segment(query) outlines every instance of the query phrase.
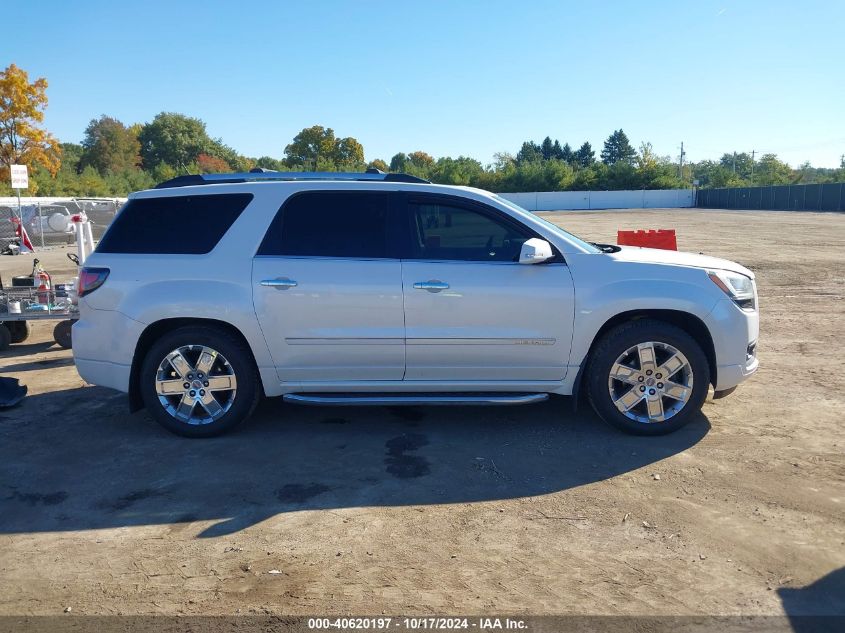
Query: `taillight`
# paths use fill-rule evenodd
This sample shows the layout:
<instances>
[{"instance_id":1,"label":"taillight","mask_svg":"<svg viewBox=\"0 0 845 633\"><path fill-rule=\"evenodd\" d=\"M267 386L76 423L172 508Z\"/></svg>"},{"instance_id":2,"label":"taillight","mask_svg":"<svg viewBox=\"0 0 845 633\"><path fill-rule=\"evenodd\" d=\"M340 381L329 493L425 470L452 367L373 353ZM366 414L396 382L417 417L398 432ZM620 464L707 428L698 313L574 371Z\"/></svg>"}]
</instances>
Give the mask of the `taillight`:
<instances>
[{"instance_id":1,"label":"taillight","mask_svg":"<svg viewBox=\"0 0 845 633\"><path fill-rule=\"evenodd\" d=\"M101 286L106 280L110 272L109 268L97 268L85 267L80 270L78 277L78 296L82 297L92 292Z\"/></svg>"}]
</instances>

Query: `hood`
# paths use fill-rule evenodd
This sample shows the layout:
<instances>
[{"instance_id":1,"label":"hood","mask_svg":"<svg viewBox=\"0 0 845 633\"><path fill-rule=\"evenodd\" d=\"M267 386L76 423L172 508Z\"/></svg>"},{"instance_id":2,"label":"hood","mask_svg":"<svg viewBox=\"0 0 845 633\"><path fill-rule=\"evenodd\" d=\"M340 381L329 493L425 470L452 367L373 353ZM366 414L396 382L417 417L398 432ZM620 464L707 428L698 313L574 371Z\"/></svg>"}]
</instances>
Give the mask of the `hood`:
<instances>
[{"instance_id":1,"label":"hood","mask_svg":"<svg viewBox=\"0 0 845 633\"><path fill-rule=\"evenodd\" d=\"M754 273L745 267L732 261L724 259L692 253L637 247L621 246L619 252L607 254L608 256L621 261L680 266L708 269L719 269L739 273L754 279Z\"/></svg>"}]
</instances>

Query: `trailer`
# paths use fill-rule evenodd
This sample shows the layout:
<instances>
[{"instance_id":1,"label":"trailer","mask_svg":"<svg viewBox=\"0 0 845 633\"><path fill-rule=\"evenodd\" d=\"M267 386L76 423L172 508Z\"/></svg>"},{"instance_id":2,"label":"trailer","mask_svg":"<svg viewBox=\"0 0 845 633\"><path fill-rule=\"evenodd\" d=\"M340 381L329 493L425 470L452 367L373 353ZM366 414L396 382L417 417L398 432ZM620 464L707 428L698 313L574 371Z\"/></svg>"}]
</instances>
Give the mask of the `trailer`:
<instances>
[{"instance_id":1,"label":"trailer","mask_svg":"<svg viewBox=\"0 0 845 633\"><path fill-rule=\"evenodd\" d=\"M54 288L43 290L33 287L0 287L0 351L8 349L10 345L23 342L29 337L32 322L49 320L58 321L53 330L54 341L64 348L70 349L72 345L71 336L71 328L78 315L77 307L74 303L74 289L68 284L59 284Z\"/></svg>"},{"instance_id":2,"label":"trailer","mask_svg":"<svg viewBox=\"0 0 845 633\"><path fill-rule=\"evenodd\" d=\"M34 259L32 275L12 278L10 286L5 286L0 279L0 351L8 349L10 345L23 342L29 337L32 321L58 320L53 330L54 341L67 350L72 347L71 329L78 316L75 282L55 285L48 274L37 268L39 261ZM72 225L77 244L77 254L67 255L79 268L94 249L94 243L90 221L83 212L62 219L61 228Z\"/></svg>"}]
</instances>

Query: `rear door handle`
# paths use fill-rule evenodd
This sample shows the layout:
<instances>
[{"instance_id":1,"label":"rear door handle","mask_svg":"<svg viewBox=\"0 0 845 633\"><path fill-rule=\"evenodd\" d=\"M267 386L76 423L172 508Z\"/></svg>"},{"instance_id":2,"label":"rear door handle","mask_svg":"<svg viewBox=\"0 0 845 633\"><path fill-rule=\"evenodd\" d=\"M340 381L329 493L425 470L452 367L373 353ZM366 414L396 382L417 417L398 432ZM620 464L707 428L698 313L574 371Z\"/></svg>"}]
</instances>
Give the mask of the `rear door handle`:
<instances>
[{"instance_id":1,"label":"rear door handle","mask_svg":"<svg viewBox=\"0 0 845 633\"><path fill-rule=\"evenodd\" d=\"M288 288L295 287L299 284L295 281L287 278L278 278L274 279L266 279L261 281L260 284L261 286L270 287L283 290Z\"/></svg>"},{"instance_id":2,"label":"rear door handle","mask_svg":"<svg viewBox=\"0 0 845 633\"><path fill-rule=\"evenodd\" d=\"M431 280L423 282L417 282L412 286L416 289L421 289L436 293L442 290L447 289L450 287L448 283L438 280Z\"/></svg>"}]
</instances>

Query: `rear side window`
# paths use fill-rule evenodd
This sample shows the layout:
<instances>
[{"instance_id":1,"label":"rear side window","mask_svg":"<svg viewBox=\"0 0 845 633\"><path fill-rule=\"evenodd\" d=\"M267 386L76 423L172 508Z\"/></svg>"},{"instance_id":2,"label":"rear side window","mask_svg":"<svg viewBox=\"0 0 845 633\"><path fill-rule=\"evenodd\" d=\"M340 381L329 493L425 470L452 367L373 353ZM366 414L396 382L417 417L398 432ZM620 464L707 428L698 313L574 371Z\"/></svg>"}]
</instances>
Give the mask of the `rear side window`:
<instances>
[{"instance_id":1,"label":"rear side window","mask_svg":"<svg viewBox=\"0 0 845 633\"><path fill-rule=\"evenodd\" d=\"M99 243L96 250L105 253L167 254L205 254L212 250L253 198L252 194L241 193L131 199L118 214Z\"/></svg>"},{"instance_id":2,"label":"rear side window","mask_svg":"<svg viewBox=\"0 0 845 633\"><path fill-rule=\"evenodd\" d=\"M257 255L274 256L300 256L354 258L385 258L389 256L387 241L389 206L389 194L385 192L351 192L322 191L295 194L285 202L270 227Z\"/></svg>"}]
</instances>

